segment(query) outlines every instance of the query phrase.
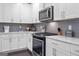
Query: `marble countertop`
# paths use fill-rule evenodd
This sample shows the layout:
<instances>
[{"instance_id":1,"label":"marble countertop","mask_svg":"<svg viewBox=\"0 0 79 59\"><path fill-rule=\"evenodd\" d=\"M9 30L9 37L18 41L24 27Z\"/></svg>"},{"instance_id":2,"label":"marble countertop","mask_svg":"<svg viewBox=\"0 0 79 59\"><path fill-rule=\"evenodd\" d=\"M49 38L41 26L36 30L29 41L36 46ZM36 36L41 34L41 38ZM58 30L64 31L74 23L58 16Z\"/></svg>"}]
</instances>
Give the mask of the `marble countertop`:
<instances>
[{"instance_id":1,"label":"marble countertop","mask_svg":"<svg viewBox=\"0 0 79 59\"><path fill-rule=\"evenodd\" d=\"M79 47L79 38L69 37L57 35L55 36L46 36L46 38L50 38L49 39L61 41L66 43L78 45Z\"/></svg>"}]
</instances>

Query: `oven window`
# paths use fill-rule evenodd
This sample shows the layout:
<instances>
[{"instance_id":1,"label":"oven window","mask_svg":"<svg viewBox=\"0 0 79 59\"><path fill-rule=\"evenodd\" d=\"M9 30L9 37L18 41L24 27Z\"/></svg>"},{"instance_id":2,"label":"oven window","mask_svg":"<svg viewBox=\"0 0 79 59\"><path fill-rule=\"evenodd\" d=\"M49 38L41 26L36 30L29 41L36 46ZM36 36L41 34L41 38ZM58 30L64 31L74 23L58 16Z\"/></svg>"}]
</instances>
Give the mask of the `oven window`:
<instances>
[{"instance_id":1,"label":"oven window","mask_svg":"<svg viewBox=\"0 0 79 59\"><path fill-rule=\"evenodd\" d=\"M38 39L34 39L33 42L33 51L39 55L42 56L43 55L43 51L44 47L43 49L44 45L43 47L44 42L43 41Z\"/></svg>"}]
</instances>

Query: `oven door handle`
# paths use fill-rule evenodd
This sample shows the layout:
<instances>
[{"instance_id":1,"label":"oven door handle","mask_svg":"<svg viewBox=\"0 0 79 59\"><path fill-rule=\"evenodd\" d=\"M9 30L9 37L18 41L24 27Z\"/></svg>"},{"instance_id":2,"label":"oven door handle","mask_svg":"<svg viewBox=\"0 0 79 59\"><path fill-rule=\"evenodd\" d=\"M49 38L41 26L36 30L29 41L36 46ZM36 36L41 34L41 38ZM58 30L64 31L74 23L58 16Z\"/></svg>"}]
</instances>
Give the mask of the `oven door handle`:
<instances>
[{"instance_id":1,"label":"oven door handle","mask_svg":"<svg viewBox=\"0 0 79 59\"><path fill-rule=\"evenodd\" d=\"M44 40L38 40L40 39L33 38L33 40L42 41Z\"/></svg>"}]
</instances>

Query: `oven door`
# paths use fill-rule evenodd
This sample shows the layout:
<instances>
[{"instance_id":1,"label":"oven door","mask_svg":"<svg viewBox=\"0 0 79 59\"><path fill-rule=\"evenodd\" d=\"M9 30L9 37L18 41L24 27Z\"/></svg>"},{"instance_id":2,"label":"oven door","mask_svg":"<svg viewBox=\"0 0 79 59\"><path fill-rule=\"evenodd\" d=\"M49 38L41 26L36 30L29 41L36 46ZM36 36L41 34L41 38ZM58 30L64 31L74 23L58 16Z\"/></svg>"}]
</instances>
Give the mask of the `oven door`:
<instances>
[{"instance_id":1,"label":"oven door","mask_svg":"<svg viewBox=\"0 0 79 59\"><path fill-rule=\"evenodd\" d=\"M36 38L33 38L33 55L42 56L44 56L44 41Z\"/></svg>"}]
</instances>

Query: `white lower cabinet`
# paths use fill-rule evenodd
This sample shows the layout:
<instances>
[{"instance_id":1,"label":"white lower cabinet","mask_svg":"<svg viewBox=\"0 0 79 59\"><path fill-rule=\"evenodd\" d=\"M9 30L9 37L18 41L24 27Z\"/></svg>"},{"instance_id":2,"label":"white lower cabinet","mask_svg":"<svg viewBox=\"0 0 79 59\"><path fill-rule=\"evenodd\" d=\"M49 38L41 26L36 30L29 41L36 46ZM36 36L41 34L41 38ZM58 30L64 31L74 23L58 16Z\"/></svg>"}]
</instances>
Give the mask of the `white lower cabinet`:
<instances>
[{"instance_id":1,"label":"white lower cabinet","mask_svg":"<svg viewBox=\"0 0 79 59\"><path fill-rule=\"evenodd\" d=\"M14 38L13 36L10 40L9 38L10 44L10 50L18 49L18 40L16 36Z\"/></svg>"},{"instance_id":2,"label":"white lower cabinet","mask_svg":"<svg viewBox=\"0 0 79 59\"><path fill-rule=\"evenodd\" d=\"M57 48L56 52L56 56L68 56L66 54L61 51L60 52Z\"/></svg>"},{"instance_id":3,"label":"white lower cabinet","mask_svg":"<svg viewBox=\"0 0 79 59\"><path fill-rule=\"evenodd\" d=\"M46 39L46 56L70 56L70 45L68 43L60 42L62 41L57 41L54 39L55 40L51 39Z\"/></svg>"},{"instance_id":4,"label":"white lower cabinet","mask_svg":"<svg viewBox=\"0 0 79 59\"><path fill-rule=\"evenodd\" d=\"M2 40L0 38L0 53L2 50Z\"/></svg>"},{"instance_id":5,"label":"white lower cabinet","mask_svg":"<svg viewBox=\"0 0 79 59\"><path fill-rule=\"evenodd\" d=\"M30 34L32 33L28 34L28 39L27 37L28 43L28 48L31 52L32 50L32 34Z\"/></svg>"},{"instance_id":6,"label":"white lower cabinet","mask_svg":"<svg viewBox=\"0 0 79 59\"><path fill-rule=\"evenodd\" d=\"M28 48L31 52L32 50L32 33L11 33L3 35L0 37L0 52L3 52L11 50L21 49L24 48L22 49L26 48Z\"/></svg>"},{"instance_id":7,"label":"white lower cabinet","mask_svg":"<svg viewBox=\"0 0 79 59\"><path fill-rule=\"evenodd\" d=\"M56 56L70 56L70 51L68 52L65 50L58 48L56 50Z\"/></svg>"},{"instance_id":8,"label":"white lower cabinet","mask_svg":"<svg viewBox=\"0 0 79 59\"><path fill-rule=\"evenodd\" d=\"M2 51L6 51L10 50L10 44L9 40L8 35L4 35L2 38Z\"/></svg>"},{"instance_id":9,"label":"white lower cabinet","mask_svg":"<svg viewBox=\"0 0 79 59\"><path fill-rule=\"evenodd\" d=\"M79 56L79 45L77 45L71 44L71 56Z\"/></svg>"},{"instance_id":10,"label":"white lower cabinet","mask_svg":"<svg viewBox=\"0 0 79 59\"><path fill-rule=\"evenodd\" d=\"M53 46L53 48L48 45L46 45L46 56L56 56L56 50Z\"/></svg>"},{"instance_id":11,"label":"white lower cabinet","mask_svg":"<svg viewBox=\"0 0 79 59\"><path fill-rule=\"evenodd\" d=\"M25 35L23 34L18 37L19 38L18 41L18 47L21 48L26 48L27 46L27 40Z\"/></svg>"}]
</instances>

